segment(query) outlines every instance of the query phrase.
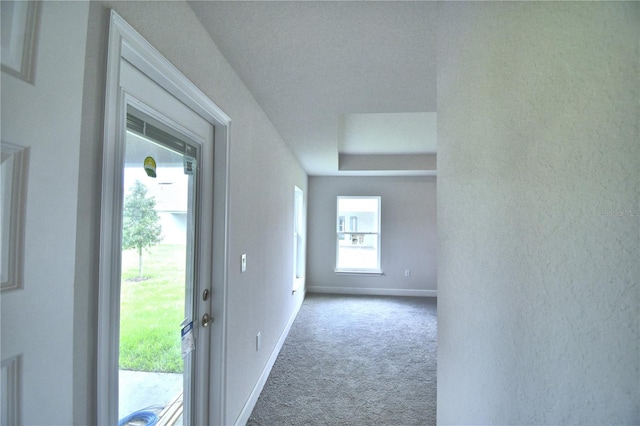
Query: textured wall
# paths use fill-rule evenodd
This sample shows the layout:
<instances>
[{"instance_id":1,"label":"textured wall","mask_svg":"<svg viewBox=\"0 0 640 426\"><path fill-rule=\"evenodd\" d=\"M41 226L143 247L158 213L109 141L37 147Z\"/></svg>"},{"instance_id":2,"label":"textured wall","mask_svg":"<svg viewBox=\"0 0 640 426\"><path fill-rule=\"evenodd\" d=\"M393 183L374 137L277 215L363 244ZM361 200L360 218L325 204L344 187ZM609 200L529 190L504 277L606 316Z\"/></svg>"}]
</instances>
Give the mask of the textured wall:
<instances>
[{"instance_id":1,"label":"textured wall","mask_svg":"<svg viewBox=\"0 0 640 426\"><path fill-rule=\"evenodd\" d=\"M438 84L439 186L438 190L439 244L438 270L439 282L438 422L447 424L640 424L640 354L639 331L640 305L640 217L639 70L640 4L600 3L441 3L440 7Z\"/></svg>"},{"instance_id":2,"label":"textured wall","mask_svg":"<svg viewBox=\"0 0 640 426\"><path fill-rule=\"evenodd\" d=\"M436 177L315 177L309 177L309 205L307 267L307 285L310 291L326 291L351 293L406 294L434 296L437 290L436 264L437 258L436 205ZM338 195L362 195L381 196L381 266L384 276L343 275L335 273L336 259L336 200ZM411 277L404 277L405 269L411 269Z\"/></svg>"}]
</instances>

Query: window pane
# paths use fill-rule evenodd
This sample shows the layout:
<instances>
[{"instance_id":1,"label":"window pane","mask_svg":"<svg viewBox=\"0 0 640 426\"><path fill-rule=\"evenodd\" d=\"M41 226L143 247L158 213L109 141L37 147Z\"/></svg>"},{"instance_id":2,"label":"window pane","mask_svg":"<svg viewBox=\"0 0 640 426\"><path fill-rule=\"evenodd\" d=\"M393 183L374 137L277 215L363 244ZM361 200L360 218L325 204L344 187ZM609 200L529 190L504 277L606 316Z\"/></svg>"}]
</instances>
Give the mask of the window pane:
<instances>
[{"instance_id":1,"label":"window pane","mask_svg":"<svg viewBox=\"0 0 640 426\"><path fill-rule=\"evenodd\" d=\"M305 265L305 251L304 230L305 224L303 212L304 198L303 191L296 186L295 185L294 190L295 197L294 200L294 243L293 250L294 278L293 289L296 290L299 284L297 280L304 277Z\"/></svg>"},{"instance_id":2,"label":"window pane","mask_svg":"<svg viewBox=\"0 0 640 426\"><path fill-rule=\"evenodd\" d=\"M346 234L339 234L344 238L339 238L338 242L337 269L378 269L378 235Z\"/></svg>"},{"instance_id":3,"label":"window pane","mask_svg":"<svg viewBox=\"0 0 640 426\"><path fill-rule=\"evenodd\" d=\"M338 198L338 232L378 232L379 228L378 219L379 215L378 208L379 205L378 198Z\"/></svg>"}]
</instances>

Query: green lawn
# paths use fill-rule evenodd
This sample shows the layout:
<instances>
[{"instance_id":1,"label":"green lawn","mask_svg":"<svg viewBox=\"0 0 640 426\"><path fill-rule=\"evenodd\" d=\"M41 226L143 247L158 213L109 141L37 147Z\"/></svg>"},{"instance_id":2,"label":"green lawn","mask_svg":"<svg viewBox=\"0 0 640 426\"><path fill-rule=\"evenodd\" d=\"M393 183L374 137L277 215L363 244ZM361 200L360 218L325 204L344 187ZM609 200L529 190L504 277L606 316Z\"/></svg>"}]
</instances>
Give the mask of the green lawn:
<instances>
[{"instance_id":1,"label":"green lawn","mask_svg":"<svg viewBox=\"0 0 640 426\"><path fill-rule=\"evenodd\" d=\"M136 250L123 251L122 265L120 343L120 357L119 364L121 369L154 372L170 372L181 373L183 369L181 350L180 325L184 318L185 264L185 245L160 244L143 253L143 275L149 279L141 281L127 281L138 275L138 255Z\"/></svg>"}]
</instances>

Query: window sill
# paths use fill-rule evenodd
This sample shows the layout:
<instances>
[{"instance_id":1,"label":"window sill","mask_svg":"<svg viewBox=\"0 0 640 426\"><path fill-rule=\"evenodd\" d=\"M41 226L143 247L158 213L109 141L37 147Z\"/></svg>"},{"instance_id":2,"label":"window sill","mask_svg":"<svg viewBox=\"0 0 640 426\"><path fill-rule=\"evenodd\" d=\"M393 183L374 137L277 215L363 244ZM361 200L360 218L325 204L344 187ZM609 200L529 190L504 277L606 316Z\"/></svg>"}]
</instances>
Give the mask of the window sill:
<instances>
[{"instance_id":1,"label":"window sill","mask_svg":"<svg viewBox=\"0 0 640 426\"><path fill-rule=\"evenodd\" d=\"M298 290L299 288L303 287L304 281L304 277L297 277L295 278L294 279L294 284L292 290L292 294L295 294Z\"/></svg>"},{"instance_id":2,"label":"window sill","mask_svg":"<svg viewBox=\"0 0 640 426\"><path fill-rule=\"evenodd\" d=\"M385 274L380 270L349 270L337 269L333 271L336 272L334 273L341 275L354 275L375 276L381 276Z\"/></svg>"}]
</instances>

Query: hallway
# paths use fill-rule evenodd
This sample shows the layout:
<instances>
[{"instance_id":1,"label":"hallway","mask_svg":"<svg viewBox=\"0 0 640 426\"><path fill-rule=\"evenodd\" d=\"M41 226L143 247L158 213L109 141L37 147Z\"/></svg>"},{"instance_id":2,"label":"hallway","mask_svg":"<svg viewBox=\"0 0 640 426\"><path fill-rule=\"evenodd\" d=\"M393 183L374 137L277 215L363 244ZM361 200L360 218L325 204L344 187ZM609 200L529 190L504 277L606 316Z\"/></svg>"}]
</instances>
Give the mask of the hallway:
<instances>
[{"instance_id":1,"label":"hallway","mask_svg":"<svg viewBox=\"0 0 640 426\"><path fill-rule=\"evenodd\" d=\"M355 296L308 294L305 300L247 424L252 426L309 424L354 425L376 424L381 425L432 425L436 423L436 394L437 304L435 298Z\"/></svg>"}]
</instances>

